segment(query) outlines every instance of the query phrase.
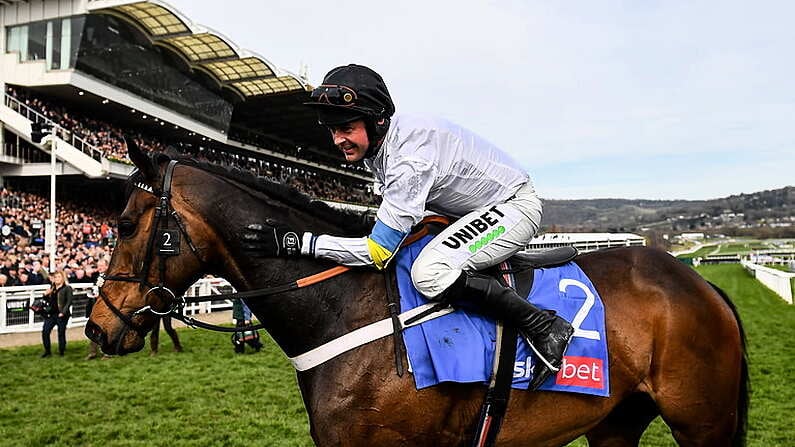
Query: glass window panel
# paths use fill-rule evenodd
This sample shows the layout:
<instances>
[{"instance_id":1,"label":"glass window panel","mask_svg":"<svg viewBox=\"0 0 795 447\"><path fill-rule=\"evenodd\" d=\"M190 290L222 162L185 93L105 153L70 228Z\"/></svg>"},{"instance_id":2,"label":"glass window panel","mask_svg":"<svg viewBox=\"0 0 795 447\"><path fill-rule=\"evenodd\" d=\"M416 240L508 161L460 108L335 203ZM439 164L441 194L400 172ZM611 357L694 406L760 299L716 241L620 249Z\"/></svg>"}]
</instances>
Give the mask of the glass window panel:
<instances>
[{"instance_id":1,"label":"glass window panel","mask_svg":"<svg viewBox=\"0 0 795 447\"><path fill-rule=\"evenodd\" d=\"M47 21L46 24L46 50L45 48L46 56L46 66L48 70L52 68L53 46L53 25L51 21Z\"/></svg>"},{"instance_id":2,"label":"glass window panel","mask_svg":"<svg viewBox=\"0 0 795 447\"><path fill-rule=\"evenodd\" d=\"M29 59L28 44L28 37L29 29L28 25L24 25L19 27L20 31L20 36L19 34L20 42L20 50L21 60L25 61Z\"/></svg>"},{"instance_id":3,"label":"glass window panel","mask_svg":"<svg viewBox=\"0 0 795 447\"><path fill-rule=\"evenodd\" d=\"M87 17L76 66L77 69L163 106L178 113L209 125L217 130L228 131L233 109L232 104L197 80L196 77L182 71L181 63L176 65L171 57L164 56L163 50L144 43L146 39L139 29L109 15L93 14ZM118 29L118 34L108 30L111 26Z\"/></svg>"},{"instance_id":4,"label":"glass window panel","mask_svg":"<svg viewBox=\"0 0 795 447\"><path fill-rule=\"evenodd\" d=\"M68 68L74 68L80 48L80 43L83 36L83 33L85 21L85 16L79 16L64 20L70 20L69 44L70 52L68 63Z\"/></svg>"},{"instance_id":5,"label":"glass window panel","mask_svg":"<svg viewBox=\"0 0 795 447\"><path fill-rule=\"evenodd\" d=\"M47 21L47 38L46 42L47 48L47 65L49 69L61 69L61 53L62 41L61 37L62 33L61 24L61 20L55 19L57 20Z\"/></svg>"},{"instance_id":6,"label":"glass window panel","mask_svg":"<svg viewBox=\"0 0 795 447\"><path fill-rule=\"evenodd\" d=\"M72 23L70 18L61 19L61 38L59 44L60 46L61 62L58 68L63 69L69 68L70 63L71 47L70 49L71 23Z\"/></svg>"},{"instance_id":7,"label":"glass window panel","mask_svg":"<svg viewBox=\"0 0 795 447\"><path fill-rule=\"evenodd\" d=\"M19 52L21 57L22 53L22 26L16 26L14 27L8 28L7 35L7 44L6 51L9 52Z\"/></svg>"},{"instance_id":8,"label":"glass window panel","mask_svg":"<svg viewBox=\"0 0 795 447\"><path fill-rule=\"evenodd\" d=\"M46 22L36 22L28 25L28 60L38 60L46 58L46 44L47 26Z\"/></svg>"},{"instance_id":9,"label":"glass window panel","mask_svg":"<svg viewBox=\"0 0 795 447\"><path fill-rule=\"evenodd\" d=\"M69 56L69 68L74 68L77 61L77 56L80 50L80 42L83 37L83 31L86 21L86 16L79 16L77 17L73 17L69 20L73 23L70 26L72 30L69 36L71 53Z\"/></svg>"}]
</instances>

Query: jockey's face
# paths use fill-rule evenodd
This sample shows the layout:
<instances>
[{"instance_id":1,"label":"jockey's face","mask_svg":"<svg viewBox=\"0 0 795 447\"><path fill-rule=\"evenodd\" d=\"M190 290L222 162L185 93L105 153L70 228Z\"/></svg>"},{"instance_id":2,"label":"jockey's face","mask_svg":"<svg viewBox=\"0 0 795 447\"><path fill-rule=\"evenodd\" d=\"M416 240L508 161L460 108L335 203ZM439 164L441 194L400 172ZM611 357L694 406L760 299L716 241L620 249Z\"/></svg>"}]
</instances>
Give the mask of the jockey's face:
<instances>
[{"instance_id":1,"label":"jockey's face","mask_svg":"<svg viewBox=\"0 0 795 447\"><path fill-rule=\"evenodd\" d=\"M352 162L357 162L363 158L369 146L369 139L366 130L365 124L363 120L357 120L355 121L335 126L329 126L330 131L335 145L342 150L347 161Z\"/></svg>"}]
</instances>

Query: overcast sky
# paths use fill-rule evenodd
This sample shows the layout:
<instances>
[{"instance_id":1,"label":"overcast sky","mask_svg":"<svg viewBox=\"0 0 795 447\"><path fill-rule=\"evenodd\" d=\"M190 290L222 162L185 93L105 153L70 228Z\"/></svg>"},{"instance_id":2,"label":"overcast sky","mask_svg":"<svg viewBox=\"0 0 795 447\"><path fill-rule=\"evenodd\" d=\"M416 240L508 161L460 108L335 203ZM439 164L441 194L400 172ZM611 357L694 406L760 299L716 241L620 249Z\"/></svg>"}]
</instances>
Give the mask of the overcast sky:
<instances>
[{"instance_id":1,"label":"overcast sky","mask_svg":"<svg viewBox=\"0 0 795 447\"><path fill-rule=\"evenodd\" d=\"M352 62L370 66L385 77L399 112L442 116L475 131L511 154L528 170L543 198L594 198L703 199L795 185L795 7L795 2L685 1L466 1L436 0L388 2L369 0L330 1L232 0L224 1L166 0L192 21L216 30L241 47L256 52L276 66L298 74L302 65L308 65L310 82L316 86L330 68Z\"/></svg>"}]
</instances>

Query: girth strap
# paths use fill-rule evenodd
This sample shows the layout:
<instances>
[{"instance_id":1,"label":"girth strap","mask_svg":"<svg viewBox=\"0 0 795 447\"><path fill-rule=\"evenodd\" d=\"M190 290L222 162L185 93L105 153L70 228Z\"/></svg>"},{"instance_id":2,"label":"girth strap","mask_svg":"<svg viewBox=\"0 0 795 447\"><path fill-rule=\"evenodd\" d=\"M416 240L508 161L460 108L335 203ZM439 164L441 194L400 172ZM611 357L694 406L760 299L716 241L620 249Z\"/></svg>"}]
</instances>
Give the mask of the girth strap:
<instances>
[{"instance_id":1,"label":"girth strap","mask_svg":"<svg viewBox=\"0 0 795 447\"><path fill-rule=\"evenodd\" d=\"M492 373L487 393L482 404L480 417L473 441L473 447L490 447L495 445L508 405L513 377L513 369L516 356L518 331L516 327L504 325L501 321L497 321L497 342ZM499 265L497 271L502 274L497 278L505 285L512 287L522 296L527 296L532 286L533 273L532 269L525 269L515 274L507 260ZM521 280L517 280L517 276L521 276Z\"/></svg>"},{"instance_id":2,"label":"girth strap","mask_svg":"<svg viewBox=\"0 0 795 447\"><path fill-rule=\"evenodd\" d=\"M516 339L519 331L513 326L505 326L502 321L498 321L496 326L497 334L497 342L491 378L486 396L482 405L480 417L474 440L472 446L477 447L493 446L499 433L507 408L513 377L513 368L516 355Z\"/></svg>"},{"instance_id":3,"label":"girth strap","mask_svg":"<svg viewBox=\"0 0 795 447\"><path fill-rule=\"evenodd\" d=\"M399 294L396 283L396 268L393 266L385 270L385 283L388 310L393 324L393 334L394 350L396 371L398 376L402 377L405 371L404 361L403 361L405 350L402 332L402 326L399 319L400 307L400 301Z\"/></svg>"}]
</instances>

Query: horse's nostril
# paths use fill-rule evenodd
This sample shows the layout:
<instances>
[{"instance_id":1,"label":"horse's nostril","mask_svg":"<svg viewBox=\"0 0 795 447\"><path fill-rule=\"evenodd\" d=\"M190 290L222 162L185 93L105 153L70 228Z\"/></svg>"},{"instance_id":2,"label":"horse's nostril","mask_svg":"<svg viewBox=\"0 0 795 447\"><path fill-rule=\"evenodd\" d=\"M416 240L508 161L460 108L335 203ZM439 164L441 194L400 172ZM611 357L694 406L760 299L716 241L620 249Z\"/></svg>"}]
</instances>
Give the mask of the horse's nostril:
<instances>
[{"instance_id":1,"label":"horse's nostril","mask_svg":"<svg viewBox=\"0 0 795 447\"><path fill-rule=\"evenodd\" d=\"M105 338L105 334L98 325L89 320L86 324L85 331L86 337L93 341L101 346L105 345L104 344Z\"/></svg>"}]
</instances>

